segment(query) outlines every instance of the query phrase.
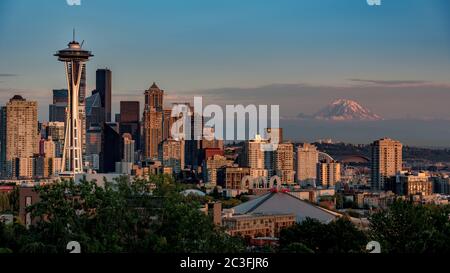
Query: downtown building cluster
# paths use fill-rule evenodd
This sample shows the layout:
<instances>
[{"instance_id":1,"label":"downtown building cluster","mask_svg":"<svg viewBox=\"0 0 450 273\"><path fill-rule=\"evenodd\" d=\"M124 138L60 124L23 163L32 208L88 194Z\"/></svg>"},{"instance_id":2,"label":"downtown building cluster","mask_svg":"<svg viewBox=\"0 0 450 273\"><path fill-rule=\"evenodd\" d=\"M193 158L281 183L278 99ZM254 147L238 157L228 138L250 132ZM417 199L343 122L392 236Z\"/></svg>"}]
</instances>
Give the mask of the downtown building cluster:
<instances>
[{"instance_id":1,"label":"downtown building cluster","mask_svg":"<svg viewBox=\"0 0 450 273\"><path fill-rule=\"evenodd\" d=\"M78 181L84 177L101 181L121 176L146 178L154 174L165 174L173 176L178 182L197 185L207 194L216 192L228 199L246 195L255 199L229 210L224 210L216 203L211 205L215 223L225 226L230 234L244 234L253 238L261 234L275 238L281 229L301 220L306 216L328 222L338 217L337 209L373 209L386 207L397 198L410 198L418 202L448 202L448 198L439 198L436 194L450 194L450 181L448 176L413 171L404 167L402 142L386 138L372 142L370 158L351 158L337 160L313 144L292 142L284 139L283 128L264 128L265 135L248 136L248 140L241 142L226 143L221 139L185 139L174 136L172 131L174 124L182 118L172 113L174 106L182 105L190 109L187 119L183 117L191 131L214 134L214 128L205 128L205 119L197 115L189 103L182 102L169 105L165 104L165 91L155 83L143 92L144 105L142 109L139 101L120 101L120 111L113 116L112 107L113 95L112 72L109 68L96 70L95 88L88 97L86 86L86 63L71 64L70 69L80 69L76 105L76 114L69 119L67 115L74 102L70 88L53 90L53 100L49 107L48 122L38 122L38 104L19 95L13 96L0 110L0 183L24 186L24 207L35 202L37 197L28 188L45 183L56 183L66 176L64 170L70 169L72 158L82 163L80 170L72 173L70 178ZM81 46L73 40L67 50L60 51L59 56L67 51L71 54L80 51L91 57L91 52L81 51ZM275 150L265 150L261 147L271 144L266 135L275 135L279 141ZM72 143L80 144L81 158L72 153ZM67 123L77 122L73 134L69 132ZM208 213L208 203L204 210Z\"/></svg>"}]
</instances>

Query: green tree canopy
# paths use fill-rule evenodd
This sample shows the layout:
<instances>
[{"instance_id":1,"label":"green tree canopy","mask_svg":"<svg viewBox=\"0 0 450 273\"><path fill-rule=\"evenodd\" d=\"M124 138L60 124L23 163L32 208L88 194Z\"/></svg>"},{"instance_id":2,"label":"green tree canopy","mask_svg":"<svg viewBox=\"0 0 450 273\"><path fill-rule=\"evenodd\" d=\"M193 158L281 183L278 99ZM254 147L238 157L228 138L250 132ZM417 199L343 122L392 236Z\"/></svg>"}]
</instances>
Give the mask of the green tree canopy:
<instances>
[{"instance_id":1,"label":"green tree canopy","mask_svg":"<svg viewBox=\"0 0 450 273\"><path fill-rule=\"evenodd\" d=\"M65 253L67 242L74 241L80 242L82 253L180 252L234 252L243 250L244 246L240 240L229 236L222 230L214 225L211 219L199 210L200 203L194 199L183 197L179 192L183 189L182 185L176 183L168 176L158 175L146 180L130 181L124 177L112 182L106 182L104 187L100 187L94 182L85 180L78 184L67 181L39 188L40 202L28 208L36 222L28 231L18 224L0 229L0 248L8 248L15 252L30 253Z\"/></svg>"},{"instance_id":2,"label":"green tree canopy","mask_svg":"<svg viewBox=\"0 0 450 273\"><path fill-rule=\"evenodd\" d=\"M450 213L450 208L447 206L421 205L415 205L409 202L401 201L396 201L389 209L381 211L371 216L370 221L370 234L373 239L380 242L383 252L392 253L450 253L450 223L449 219Z\"/></svg>"},{"instance_id":3,"label":"green tree canopy","mask_svg":"<svg viewBox=\"0 0 450 273\"><path fill-rule=\"evenodd\" d=\"M363 252L367 243L367 237L364 232L358 229L346 218L341 218L327 224L322 223L317 220L308 218L302 222L282 231L280 237L280 249L282 252L309 253L358 253Z\"/></svg>"}]
</instances>

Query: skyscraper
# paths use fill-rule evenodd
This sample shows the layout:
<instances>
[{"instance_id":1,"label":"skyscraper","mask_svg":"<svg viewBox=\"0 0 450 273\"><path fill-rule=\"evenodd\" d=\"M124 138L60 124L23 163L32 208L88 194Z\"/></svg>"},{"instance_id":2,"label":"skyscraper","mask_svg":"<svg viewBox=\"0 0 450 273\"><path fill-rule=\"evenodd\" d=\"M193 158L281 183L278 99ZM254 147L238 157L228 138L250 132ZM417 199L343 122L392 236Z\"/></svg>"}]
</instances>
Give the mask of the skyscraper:
<instances>
[{"instance_id":1,"label":"skyscraper","mask_svg":"<svg viewBox=\"0 0 450 273\"><path fill-rule=\"evenodd\" d=\"M122 155L122 162L133 163L135 162L135 142L132 138L131 134L127 133L126 133L122 135L123 148Z\"/></svg>"},{"instance_id":2,"label":"skyscraper","mask_svg":"<svg viewBox=\"0 0 450 273\"><path fill-rule=\"evenodd\" d=\"M218 169L219 169L226 166L230 167L234 164L232 160L228 160L225 156L218 154L216 154L211 157L206 157L204 162L203 163L203 174L204 182L209 183L213 185L217 185L217 173Z\"/></svg>"},{"instance_id":3,"label":"skyscraper","mask_svg":"<svg viewBox=\"0 0 450 273\"><path fill-rule=\"evenodd\" d=\"M122 142L122 138L119 133L117 123L104 123L102 130L102 147L100 157L100 171L103 173L111 173L115 172L116 162L120 162L122 158L121 148Z\"/></svg>"},{"instance_id":4,"label":"skyscraper","mask_svg":"<svg viewBox=\"0 0 450 273\"><path fill-rule=\"evenodd\" d=\"M66 89L54 89L53 92L53 104L63 104L67 106L68 100L68 90Z\"/></svg>"},{"instance_id":5,"label":"skyscraper","mask_svg":"<svg viewBox=\"0 0 450 273\"><path fill-rule=\"evenodd\" d=\"M403 145L398 141L387 138L383 138L374 142L372 145L371 175L371 185L373 190L384 190L387 178L394 176L402 170L402 151Z\"/></svg>"},{"instance_id":6,"label":"skyscraper","mask_svg":"<svg viewBox=\"0 0 450 273\"><path fill-rule=\"evenodd\" d=\"M37 110L37 102L27 101L19 95L15 95L2 109L1 122L1 134L2 152L1 154L2 158L0 159L2 172L4 177L17 177L18 163L23 162L23 164L29 163L28 159L31 159L35 154L39 153L39 140Z\"/></svg>"},{"instance_id":7,"label":"skyscraper","mask_svg":"<svg viewBox=\"0 0 450 273\"><path fill-rule=\"evenodd\" d=\"M66 111L68 100L68 90L66 89L60 89L56 90L53 90L53 104L49 104L49 121L52 122L65 122L66 120Z\"/></svg>"},{"instance_id":8,"label":"skyscraper","mask_svg":"<svg viewBox=\"0 0 450 273\"><path fill-rule=\"evenodd\" d=\"M268 143L262 139L260 135L256 135L254 139L249 141L245 143L244 152L243 157L244 155L244 160L245 164L250 170L250 174L254 177L260 177L262 176L268 178L269 173L266 168L265 156L265 152L262 147L262 145Z\"/></svg>"},{"instance_id":9,"label":"skyscraper","mask_svg":"<svg viewBox=\"0 0 450 273\"><path fill-rule=\"evenodd\" d=\"M184 167L184 141L179 141L170 139L163 141L160 145L160 160L164 167L171 167L173 174L179 174Z\"/></svg>"},{"instance_id":10,"label":"skyscraper","mask_svg":"<svg viewBox=\"0 0 450 273\"><path fill-rule=\"evenodd\" d=\"M172 109L164 109L163 118L163 140L166 140L171 138L172 136L171 132L172 126L176 120L176 118L172 117Z\"/></svg>"},{"instance_id":11,"label":"skyscraper","mask_svg":"<svg viewBox=\"0 0 450 273\"><path fill-rule=\"evenodd\" d=\"M121 135L126 134L126 133L130 134L135 143L135 150L139 150L140 146L140 105L139 101L120 101L120 121L119 130Z\"/></svg>"},{"instance_id":12,"label":"skyscraper","mask_svg":"<svg viewBox=\"0 0 450 273\"><path fill-rule=\"evenodd\" d=\"M123 123L137 123L139 122L140 114L140 105L139 101L121 101L120 104L120 122Z\"/></svg>"},{"instance_id":13,"label":"skyscraper","mask_svg":"<svg viewBox=\"0 0 450 273\"><path fill-rule=\"evenodd\" d=\"M68 83L68 105L66 113L66 128L65 141L61 171L61 175L72 176L76 174L83 173L83 158L82 154L83 150L83 131L84 125L80 113L83 113L84 107L80 107L80 89L82 85L82 77L85 66L84 64L93 56L90 51L83 50L80 44L76 42L74 37L73 41L68 44L68 48L59 51L54 55L58 57L58 60L65 63L67 81Z\"/></svg>"},{"instance_id":14,"label":"skyscraper","mask_svg":"<svg viewBox=\"0 0 450 273\"><path fill-rule=\"evenodd\" d=\"M295 182L294 159L294 145L291 143L282 143L278 145L277 149L275 152L275 161L276 171L277 175L281 178L281 182L284 184L292 184Z\"/></svg>"},{"instance_id":15,"label":"skyscraper","mask_svg":"<svg viewBox=\"0 0 450 273\"><path fill-rule=\"evenodd\" d=\"M164 91L159 88L154 82L153 84L149 89L145 91L145 105L143 119L144 148L144 158L147 159L153 160L158 158L158 153L159 145L163 139L163 101Z\"/></svg>"},{"instance_id":16,"label":"skyscraper","mask_svg":"<svg viewBox=\"0 0 450 273\"><path fill-rule=\"evenodd\" d=\"M95 170L99 170L100 168L99 159L100 161L100 156L102 149L102 128L97 126L97 127L92 126L87 130L86 137L86 160L88 164L89 167Z\"/></svg>"},{"instance_id":17,"label":"skyscraper","mask_svg":"<svg viewBox=\"0 0 450 273\"><path fill-rule=\"evenodd\" d=\"M261 146L264 142L265 143L259 135L257 135L254 139L247 142L246 142L245 146L246 166L252 169L264 169L265 166L264 161L264 152Z\"/></svg>"},{"instance_id":18,"label":"skyscraper","mask_svg":"<svg viewBox=\"0 0 450 273\"><path fill-rule=\"evenodd\" d=\"M55 158L56 156L56 147L55 143L52 138L53 137L48 137L48 139L41 139L41 141L39 143L39 155L48 158Z\"/></svg>"},{"instance_id":19,"label":"skyscraper","mask_svg":"<svg viewBox=\"0 0 450 273\"><path fill-rule=\"evenodd\" d=\"M154 108L159 111L162 111L163 109L164 90L161 90L155 82L154 82L151 87L147 90L145 92L145 105L149 107L150 108Z\"/></svg>"},{"instance_id":20,"label":"skyscraper","mask_svg":"<svg viewBox=\"0 0 450 273\"><path fill-rule=\"evenodd\" d=\"M65 126L64 122L49 122L46 128L46 134L47 138L51 138L55 144L55 157L60 158L62 158L64 146L65 130Z\"/></svg>"},{"instance_id":21,"label":"skyscraper","mask_svg":"<svg viewBox=\"0 0 450 273\"><path fill-rule=\"evenodd\" d=\"M100 96L101 100L101 104L104 109L104 114L106 123L107 122L111 122L112 94L112 71L106 68L104 69L98 69L96 72L96 90L92 93L98 93Z\"/></svg>"},{"instance_id":22,"label":"skyscraper","mask_svg":"<svg viewBox=\"0 0 450 273\"><path fill-rule=\"evenodd\" d=\"M103 105L102 107L101 97L99 93L93 92L91 96L86 98L85 103L86 101L86 127L88 131L90 127L97 127L102 126L102 125L105 121L105 113Z\"/></svg>"},{"instance_id":23,"label":"skyscraper","mask_svg":"<svg viewBox=\"0 0 450 273\"><path fill-rule=\"evenodd\" d=\"M316 146L307 143L300 145L297 149L297 180L299 183L306 182L315 182L317 175L317 165L319 161L319 153Z\"/></svg>"},{"instance_id":24,"label":"skyscraper","mask_svg":"<svg viewBox=\"0 0 450 273\"><path fill-rule=\"evenodd\" d=\"M324 162L319 162L317 165L317 184L325 188L333 187L338 182L340 182L341 178L341 165L339 162L333 161L328 162L326 161L322 161Z\"/></svg>"}]
</instances>

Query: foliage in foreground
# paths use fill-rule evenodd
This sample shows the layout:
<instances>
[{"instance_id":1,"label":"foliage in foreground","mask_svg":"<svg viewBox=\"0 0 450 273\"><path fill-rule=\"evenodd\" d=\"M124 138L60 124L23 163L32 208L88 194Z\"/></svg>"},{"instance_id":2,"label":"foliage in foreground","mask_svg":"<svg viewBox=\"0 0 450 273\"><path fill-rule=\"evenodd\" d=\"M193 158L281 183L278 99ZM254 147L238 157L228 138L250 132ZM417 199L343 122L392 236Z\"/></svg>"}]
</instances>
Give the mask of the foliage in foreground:
<instances>
[{"instance_id":1,"label":"foliage in foreground","mask_svg":"<svg viewBox=\"0 0 450 273\"><path fill-rule=\"evenodd\" d=\"M66 246L69 241L77 241L81 244L83 253L135 253L170 252L185 253L208 252L216 253L223 252L239 252L245 248L240 239L231 237L213 224L211 219L199 211L199 203L191 198L186 198L178 193L182 188L167 176L156 176L150 179L157 187L152 190L150 181L138 180L130 183L126 178L122 178L113 183L106 182L104 187L99 187L95 182L83 181L77 185L72 182L64 182L38 189L41 201L30 208L33 218L41 219L27 231L19 222L8 226L0 225L0 251L18 253L67 253Z\"/></svg>"},{"instance_id":2,"label":"foliage in foreground","mask_svg":"<svg viewBox=\"0 0 450 273\"><path fill-rule=\"evenodd\" d=\"M123 178L99 188L95 182L83 181L77 185L71 182L56 184L38 189L41 198L40 202L29 208L33 217L40 220L28 230L18 221L10 225L0 224L0 253L67 253L66 246L69 241L79 241L84 253L221 253L243 252L247 249L242 239L228 236L222 229L215 226L210 218L199 211L201 198L182 196L179 192L183 190L183 185L175 183L169 176L153 176L149 181L139 180L131 182ZM366 253L367 242L374 240L380 242L383 253L450 253L450 206L415 205L409 202L397 201L389 209L379 211L371 216L369 230L362 230L353 225L346 217L327 224L315 220L309 219L282 231L280 237L280 247L276 249L269 248L264 251L287 253Z\"/></svg>"},{"instance_id":3,"label":"foliage in foreground","mask_svg":"<svg viewBox=\"0 0 450 273\"><path fill-rule=\"evenodd\" d=\"M370 224L369 229L364 231L357 228L345 217L326 225L316 220L308 219L281 232L280 241L280 252L295 253L366 253L366 246L368 242L373 240L380 243L382 252L394 254L413 253L421 254L426 253L450 253L450 206L418 205L403 201L397 201L386 210L382 210L372 215L369 220Z\"/></svg>"}]
</instances>

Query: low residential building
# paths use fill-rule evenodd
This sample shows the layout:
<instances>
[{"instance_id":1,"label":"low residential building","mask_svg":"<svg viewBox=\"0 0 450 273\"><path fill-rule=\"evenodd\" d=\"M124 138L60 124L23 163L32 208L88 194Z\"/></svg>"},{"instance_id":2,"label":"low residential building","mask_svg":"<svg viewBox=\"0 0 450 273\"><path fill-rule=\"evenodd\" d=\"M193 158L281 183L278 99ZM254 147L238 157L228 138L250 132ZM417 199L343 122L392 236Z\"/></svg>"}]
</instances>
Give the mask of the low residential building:
<instances>
[{"instance_id":1,"label":"low residential building","mask_svg":"<svg viewBox=\"0 0 450 273\"><path fill-rule=\"evenodd\" d=\"M219 169L217 179L218 177L218 184L224 188L225 189L245 190L242 186L242 182L244 178L245 177L250 175L250 169L248 168L236 167L224 167Z\"/></svg>"},{"instance_id":2,"label":"low residential building","mask_svg":"<svg viewBox=\"0 0 450 273\"><path fill-rule=\"evenodd\" d=\"M406 172L402 172L396 175L396 187L395 192L399 195L411 196L412 195L418 195L425 196L432 195L433 191L433 183L430 177L427 173L422 172L415 174Z\"/></svg>"}]
</instances>

